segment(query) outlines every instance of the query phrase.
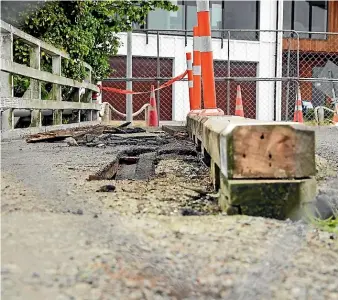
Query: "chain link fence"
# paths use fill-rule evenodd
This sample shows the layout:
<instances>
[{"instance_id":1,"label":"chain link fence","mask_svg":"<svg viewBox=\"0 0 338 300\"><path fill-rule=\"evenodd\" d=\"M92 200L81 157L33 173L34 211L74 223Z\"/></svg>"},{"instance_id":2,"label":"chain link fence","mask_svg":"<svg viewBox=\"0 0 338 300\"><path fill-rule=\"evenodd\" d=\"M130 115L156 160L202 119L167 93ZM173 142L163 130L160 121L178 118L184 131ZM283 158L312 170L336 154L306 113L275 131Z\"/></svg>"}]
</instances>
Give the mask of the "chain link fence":
<instances>
[{"instance_id":1,"label":"chain link fence","mask_svg":"<svg viewBox=\"0 0 338 300\"><path fill-rule=\"evenodd\" d=\"M303 110L305 119L310 121L314 120L314 108L320 106L326 106L332 109L334 101L338 94L338 33L311 33L312 39L303 39L304 36L310 36L307 32L262 30L212 30L213 37L214 67L217 104L225 113L231 115L235 114L236 88L240 85L245 116L249 118L288 121L292 120L299 87L303 103ZM192 31L174 30L138 30L133 32L132 51L132 78L126 78L126 34L121 34L121 47L117 56L111 58L110 65L113 70L110 77L102 81L103 86L126 89L126 80L132 80L132 90L136 92L145 92L149 90L149 94L133 95L133 111L136 111L149 101L150 88L152 84L156 88L170 79L182 73L186 70L185 52L192 52ZM172 120L184 121L189 108L188 83L186 78L156 92L157 103L160 121ZM122 113L126 113L126 96L121 94L103 91L102 100L109 103ZM135 118L135 120L144 120L144 112ZM327 111L325 118L332 119L331 113ZM120 116L114 114L111 119L120 120Z\"/></svg>"}]
</instances>

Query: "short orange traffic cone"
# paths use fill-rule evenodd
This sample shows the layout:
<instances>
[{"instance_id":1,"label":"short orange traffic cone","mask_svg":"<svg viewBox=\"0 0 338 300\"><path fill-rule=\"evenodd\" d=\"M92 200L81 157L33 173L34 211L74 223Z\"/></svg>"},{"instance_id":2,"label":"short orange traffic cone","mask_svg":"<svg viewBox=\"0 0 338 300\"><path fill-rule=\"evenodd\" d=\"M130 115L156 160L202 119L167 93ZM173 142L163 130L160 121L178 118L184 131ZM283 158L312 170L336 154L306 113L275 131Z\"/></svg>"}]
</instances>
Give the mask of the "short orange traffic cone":
<instances>
[{"instance_id":1,"label":"short orange traffic cone","mask_svg":"<svg viewBox=\"0 0 338 300\"><path fill-rule=\"evenodd\" d=\"M158 125L158 117L156 105L155 93L154 89L154 85L151 86L150 102L150 106L148 110L148 124L146 124L150 127L157 127Z\"/></svg>"},{"instance_id":2,"label":"short orange traffic cone","mask_svg":"<svg viewBox=\"0 0 338 300\"><path fill-rule=\"evenodd\" d=\"M244 117L244 113L242 101L241 90L240 85L238 85L237 88L236 102L235 115L236 116Z\"/></svg>"},{"instance_id":3,"label":"short orange traffic cone","mask_svg":"<svg viewBox=\"0 0 338 300\"><path fill-rule=\"evenodd\" d=\"M300 88L298 88L298 94L295 107L294 116L294 120L292 121L302 123L304 122L303 119L302 104Z\"/></svg>"},{"instance_id":4,"label":"short orange traffic cone","mask_svg":"<svg viewBox=\"0 0 338 300\"><path fill-rule=\"evenodd\" d=\"M334 114L333 117L332 121L333 125L338 126L338 104L335 104Z\"/></svg>"}]
</instances>

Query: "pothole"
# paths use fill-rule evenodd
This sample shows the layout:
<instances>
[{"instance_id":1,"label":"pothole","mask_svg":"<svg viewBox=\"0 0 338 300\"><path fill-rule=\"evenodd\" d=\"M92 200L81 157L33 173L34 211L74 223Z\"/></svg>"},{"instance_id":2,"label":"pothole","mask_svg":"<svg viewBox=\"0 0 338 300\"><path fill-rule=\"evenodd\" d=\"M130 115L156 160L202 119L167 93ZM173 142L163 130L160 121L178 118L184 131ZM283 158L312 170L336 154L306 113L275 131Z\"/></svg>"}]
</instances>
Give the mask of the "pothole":
<instances>
[{"instance_id":1,"label":"pothole","mask_svg":"<svg viewBox=\"0 0 338 300\"><path fill-rule=\"evenodd\" d=\"M117 158L98 172L90 176L88 180L112 180L108 184L116 186L116 190L109 194L102 196L105 205L111 209L124 212L127 206L128 213L135 214L180 215L186 216L218 214L219 210L217 199L213 193L213 189L207 166L202 162L194 144L190 141L182 139L179 141L171 136L163 136L161 143L154 145L148 142L154 141L154 137L138 137L139 143L117 153L111 152ZM106 192L113 191L105 186L99 191Z\"/></svg>"},{"instance_id":2,"label":"pothole","mask_svg":"<svg viewBox=\"0 0 338 300\"><path fill-rule=\"evenodd\" d=\"M139 149L135 149L124 151L112 162L106 165L105 167L94 174L89 176L88 181L96 180L147 180L151 178L155 175L155 166L156 152L149 152L154 149L144 148Z\"/></svg>"}]
</instances>

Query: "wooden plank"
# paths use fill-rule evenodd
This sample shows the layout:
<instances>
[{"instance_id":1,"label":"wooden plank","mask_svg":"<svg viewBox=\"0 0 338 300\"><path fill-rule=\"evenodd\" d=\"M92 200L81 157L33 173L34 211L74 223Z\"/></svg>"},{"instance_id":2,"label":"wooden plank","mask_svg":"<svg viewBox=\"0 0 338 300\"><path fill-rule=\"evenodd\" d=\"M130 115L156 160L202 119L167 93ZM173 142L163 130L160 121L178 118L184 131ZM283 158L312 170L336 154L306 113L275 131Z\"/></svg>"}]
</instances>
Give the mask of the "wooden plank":
<instances>
[{"instance_id":1,"label":"wooden plank","mask_svg":"<svg viewBox=\"0 0 338 300\"><path fill-rule=\"evenodd\" d=\"M55 110L68 109L75 109L73 110L79 109L83 110L90 109L99 111L101 107L99 104L92 103L88 103L61 101L42 100L36 99L26 99L14 97L1 97L0 101L0 105L2 108L25 109L51 109Z\"/></svg>"},{"instance_id":2,"label":"wooden plank","mask_svg":"<svg viewBox=\"0 0 338 300\"><path fill-rule=\"evenodd\" d=\"M229 214L241 214L255 216L261 216L271 218L284 219L289 218L293 220L298 220L305 215L312 202L316 195L316 183L315 178L295 180L226 180L223 176L221 183L219 202L221 209Z\"/></svg>"},{"instance_id":3,"label":"wooden plank","mask_svg":"<svg viewBox=\"0 0 338 300\"><path fill-rule=\"evenodd\" d=\"M199 117L193 116L188 118L187 127L190 135L195 137L195 142L201 141L202 151L206 151L221 170L226 177L231 178L300 178L314 176L316 171L315 164L315 135L313 129L302 124L290 122L267 122L227 116L221 117Z\"/></svg>"},{"instance_id":4,"label":"wooden plank","mask_svg":"<svg viewBox=\"0 0 338 300\"><path fill-rule=\"evenodd\" d=\"M52 59L52 70L53 74L60 76L61 76L61 56L53 56ZM57 84L53 84L53 100L61 101L62 99L61 86Z\"/></svg>"},{"instance_id":5,"label":"wooden plank","mask_svg":"<svg viewBox=\"0 0 338 300\"><path fill-rule=\"evenodd\" d=\"M277 123L241 124L232 124L228 126L226 130L222 132L220 139L221 157L221 170L226 177L231 178L302 178L312 176L316 174L315 155L315 134L313 130L301 124L299 123Z\"/></svg>"},{"instance_id":6,"label":"wooden plank","mask_svg":"<svg viewBox=\"0 0 338 300\"><path fill-rule=\"evenodd\" d=\"M297 39L291 39L291 45L290 49L291 51L295 51L299 48L300 51L313 52L321 52L330 53L334 54L334 53L338 52L338 34L336 33L330 33L332 34L327 34L327 39L323 40L303 39L299 39L299 47ZM288 50L288 39L284 37L283 42L283 50Z\"/></svg>"},{"instance_id":7,"label":"wooden plank","mask_svg":"<svg viewBox=\"0 0 338 300\"><path fill-rule=\"evenodd\" d=\"M1 61L1 70L6 72L20 75L32 78L38 80L42 81L49 82L56 84L80 88L82 87L94 91L99 92L99 88L97 86L90 83L83 82L81 83L72 79L71 79L46 72L22 65L2 58Z\"/></svg>"},{"instance_id":8,"label":"wooden plank","mask_svg":"<svg viewBox=\"0 0 338 300\"><path fill-rule=\"evenodd\" d=\"M52 59L52 73L58 76L61 76L61 61L62 57L60 56L53 56ZM57 84L53 84L52 91L52 96L53 100L60 101L62 101L62 89L61 85ZM54 110L53 113L53 125L58 125L62 124L63 117L62 116L62 110Z\"/></svg>"},{"instance_id":9,"label":"wooden plank","mask_svg":"<svg viewBox=\"0 0 338 300\"><path fill-rule=\"evenodd\" d=\"M113 161L100 170L95 173L96 174L89 175L88 180L88 181L99 180L111 180L115 177L117 172L119 168L119 160L117 157L117 159Z\"/></svg>"},{"instance_id":10,"label":"wooden plank","mask_svg":"<svg viewBox=\"0 0 338 300\"><path fill-rule=\"evenodd\" d=\"M242 123L242 124L247 122L254 123L262 123L263 121L256 120L250 119L246 119L242 117L231 116L214 117L208 118L208 120L203 123L202 129L202 146L209 154L213 159L215 161L220 162L220 136L221 132L227 128L227 126L231 124Z\"/></svg>"},{"instance_id":11,"label":"wooden plank","mask_svg":"<svg viewBox=\"0 0 338 300\"><path fill-rule=\"evenodd\" d=\"M33 46L30 51L30 67L35 69L40 70L40 46ZM34 99L41 99L41 81L33 79L30 79L30 84L29 89L30 93L28 93L30 98ZM32 110L31 113L31 120L30 127L40 127L42 124L42 118L41 111L39 110Z\"/></svg>"},{"instance_id":12,"label":"wooden plank","mask_svg":"<svg viewBox=\"0 0 338 300\"><path fill-rule=\"evenodd\" d=\"M268 122L227 116L219 117L208 117L188 116L187 121L187 128L191 136L201 142L205 157L211 158L211 175L214 187L219 191L219 206L229 214L242 214L269 217L280 219L292 218L296 220L300 218L304 212L305 201L314 199L316 192L316 182L313 176L316 172L315 163L315 139L314 130L301 124L292 122Z\"/></svg>"},{"instance_id":13,"label":"wooden plank","mask_svg":"<svg viewBox=\"0 0 338 300\"><path fill-rule=\"evenodd\" d=\"M328 23L328 31L330 32L334 32L338 33L338 17L337 19L338 13L338 1L328 1L328 8L329 12Z\"/></svg>"},{"instance_id":14,"label":"wooden plank","mask_svg":"<svg viewBox=\"0 0 338 300\"><path fill-rule=\"evenodd\" d=\"M48 126L35 127L21 128L3 131L1 133L1 141L6 141L10 140L21 139L31 134L36 134L42 132L48 132L58 130L77 128L92 126L98 125L100 123L97 121L86 121L88 122L75 123L58 125Z\"/></svg>"},{"instance_id":15,"label":"wooden plank","mask_svg":"<svg viewBox=\"0 0 338 300\"><path fill-rule=\"evenodd\" d=\"M1 33L1 55L2 57L12 61L13 59L13 38L12 34L8 33ZM1 91L1 96L12 97L14 90L13 87L13 76L8 73L0 71ZM14 129L15 121L12 110L8 110L1 113L1 129L2 131Z\"/></svg>"},{"instance_id":16,"label":"wooden plank","mask_svg":"<svg viewBox=\"0 0 338 300\"><path fill-rule=\"evenodd\" d=\"M39 134L28 137L26 140L27 143L31 143L46 142L51 142L60 141L72 136L71 134L65 134L59 135L51 133L46 133L42 134Z\"/></svg>"}]
</instances>

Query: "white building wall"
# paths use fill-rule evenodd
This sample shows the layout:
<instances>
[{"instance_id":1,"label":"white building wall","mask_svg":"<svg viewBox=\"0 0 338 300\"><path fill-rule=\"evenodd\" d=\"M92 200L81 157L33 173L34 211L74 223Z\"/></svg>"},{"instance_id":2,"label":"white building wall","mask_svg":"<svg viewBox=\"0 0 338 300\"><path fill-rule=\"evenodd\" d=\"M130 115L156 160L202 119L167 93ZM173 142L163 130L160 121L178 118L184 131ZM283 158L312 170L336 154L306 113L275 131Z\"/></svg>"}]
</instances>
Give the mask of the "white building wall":
<instances>
[{"instance_id":1,"label":"white building wall","mask_svg":"<svg viewBox=\"0 0 338 300\"><path fill-rule=\"evenodd\" d=\"M260 32L260 46L258 68L258 76L262 78L271 78L275 77L276 46L276 32ZM262 81L257 83L257 98L256 102L257 116L258 120L273 120L274 116L274 93L275 81ZM277 9L276 8L277 0L261 0L260 21L260 30L276 30Z\"/></svg>"},{"instance_id":2,"label":"white building wall","mask_svg":"<svg viewBox=\"0 0 338 300\"><path fill-rule=\"evenodd\" d=\"M276 34L273 32L260 32L260 41L230 40L230 60L234 61L257 62L257 76L262 77L275 77L275 48ZM192 52L192 37L187 37L187 46L185 46L185 36L164 35L160 35L160 57L173 58L173 76L177 76L186 70L186 65L185 52ZM272 120L274 116L274 82L257 82L256 104L257 106L257 118L263 120ZM173 120L180 121L184 121L189 110L189 99L188 86L187 82L178 82L174 84L172 112ZM146 35L142 33L134 33L132 49L134 56L157 57L157 39L156 35L148 34L148 45L146 42ZM262 0L260 6L260 29L271 30L276 29L276 0ZM225 39L221 49L221 39L213 39L214 60L228 60L228 55L227 42ZM117 55L126 55L127 36L126 33L119 34L122 44Z\"/></svg>"}]
</instances>

